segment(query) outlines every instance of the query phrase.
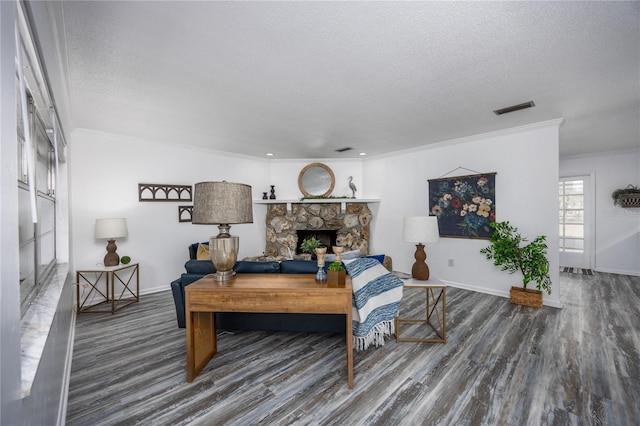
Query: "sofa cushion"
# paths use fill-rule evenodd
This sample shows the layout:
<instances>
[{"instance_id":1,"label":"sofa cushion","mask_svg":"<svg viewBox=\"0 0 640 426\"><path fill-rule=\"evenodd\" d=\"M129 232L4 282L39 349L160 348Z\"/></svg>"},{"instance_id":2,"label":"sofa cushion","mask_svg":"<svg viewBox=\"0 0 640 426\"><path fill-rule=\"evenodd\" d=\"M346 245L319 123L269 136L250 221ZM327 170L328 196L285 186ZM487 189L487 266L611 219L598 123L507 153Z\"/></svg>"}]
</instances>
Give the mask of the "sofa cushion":
<instances>
[{"instance_id":1,"label":"sofa cushion","mask_svg":"<svg viewBox=\"0 0 640 426\"><path fill-rule=\"evenodd\" d=\"M205 275L217 272L211 260L204 261L202 260L189 260L184 265L185 269L188 274L196 274Z\"/></svg>"},{"instance_id":2,"label":"sofa cushion","mask_svg":"<svg viewBox=\"0 0 640 426\"><path fill-rule=\"evenodd\" d=\"M290 274L308 274L312 273L315 274L318 270L317 261L305 260L283 260L280 265L280 272Z\"/></svg>"},{"instance_id":3,"label":"sofa cushion","mask_svg":"<svg viewBox=\"0 0 640 426\"><path fill-rule=\"evenodd\" d=\"M238 261L233 268L236 273L279 273L281 268L280 267L280 263L276 261Z\"/></svg>"}]
</instances>

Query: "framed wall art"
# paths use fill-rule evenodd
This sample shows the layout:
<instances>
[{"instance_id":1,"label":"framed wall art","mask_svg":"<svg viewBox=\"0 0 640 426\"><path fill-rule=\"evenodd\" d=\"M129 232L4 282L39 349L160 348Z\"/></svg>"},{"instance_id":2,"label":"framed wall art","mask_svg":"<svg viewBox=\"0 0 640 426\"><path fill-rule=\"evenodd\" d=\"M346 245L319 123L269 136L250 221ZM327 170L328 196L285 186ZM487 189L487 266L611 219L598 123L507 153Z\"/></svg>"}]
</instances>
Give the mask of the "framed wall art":
<instances>
[{"instance_id":1,"label":"framed wall art","mask_svg":"<svg viewBox=\"0 0 640 426\"><path fill-rule=\"evenodd\" d=\"M496 172L471 175L433 179L429 180L429 213L438 217L440 237L482 239L490 239L492 232L490 223L495 221L496 206L495 199L495 180Z\"/></svg>"}]
</instances>

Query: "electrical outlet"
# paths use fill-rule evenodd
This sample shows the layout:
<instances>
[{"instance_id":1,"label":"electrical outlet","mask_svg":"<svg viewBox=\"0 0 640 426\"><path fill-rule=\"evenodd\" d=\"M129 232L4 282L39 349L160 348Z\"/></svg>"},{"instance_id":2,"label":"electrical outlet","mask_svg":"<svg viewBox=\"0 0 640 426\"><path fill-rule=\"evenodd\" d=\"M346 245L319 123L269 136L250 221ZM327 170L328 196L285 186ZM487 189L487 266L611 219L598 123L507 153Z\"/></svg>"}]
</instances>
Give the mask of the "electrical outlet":
<instances>
[{"instance_id":1,"label":"electrical outlet","mask_svg":"<svg viewBox=\"0 0 640 426\"><path fill-rule=\"evenodd\" d=\"M454 267L454 259L448 259L448 266L450 267Z\"/></svg>"}]
</instances>

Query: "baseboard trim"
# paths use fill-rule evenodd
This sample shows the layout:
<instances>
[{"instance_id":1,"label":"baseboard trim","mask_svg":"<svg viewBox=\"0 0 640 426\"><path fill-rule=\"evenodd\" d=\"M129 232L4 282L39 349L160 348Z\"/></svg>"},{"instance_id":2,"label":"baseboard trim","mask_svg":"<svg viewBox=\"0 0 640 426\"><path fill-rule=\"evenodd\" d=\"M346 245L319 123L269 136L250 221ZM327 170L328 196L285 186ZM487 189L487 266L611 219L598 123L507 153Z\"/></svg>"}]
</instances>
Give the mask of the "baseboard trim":
<instances>
[{"instance_id":1,"label":"baseboard trim","mask_svg":"<svg viewBox=\"0 0 640 426\"><path fill-rule=\"evenodd\" d=\"M640 276L640 271L633 271L621 270L602 268L597 268L599 269L594 269L594 272L598 272L614 274L623 275L636 276Z\"/></svg>"},{"instance_id":2,"label":"baseboard trim","mask_svg":"<svg viewBox=\"0 0 640 426\"><path fill-rule=\"evenodd\" d=\"M463 289L481 293L488 294L505 298L510 298L509 291L505 291L489 289L472 285L445 280L440 280L449 286ZM553 300L548 300L543 297L543 305L560 309L564 308L563 304L557 301Z\"/></svg>"}]
</instances>

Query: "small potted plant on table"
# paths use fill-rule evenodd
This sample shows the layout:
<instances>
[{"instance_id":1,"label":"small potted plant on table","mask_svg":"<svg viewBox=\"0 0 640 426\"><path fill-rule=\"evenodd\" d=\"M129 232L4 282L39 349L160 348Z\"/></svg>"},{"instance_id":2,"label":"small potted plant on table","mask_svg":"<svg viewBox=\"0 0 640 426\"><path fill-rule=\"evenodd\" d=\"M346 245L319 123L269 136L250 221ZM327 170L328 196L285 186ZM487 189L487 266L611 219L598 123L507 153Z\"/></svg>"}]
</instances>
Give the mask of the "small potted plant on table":
<instances>
[{"instance_id":1,"label":"small potted plant on table","mask_svg":"<svg viewBox=\"0 0 640 426\"><path fill-rule=\"evenodd\" d=\"M341 286L345 286L346 276L346 270L343 264L337 261L334 261L328 265L327 270L327 283L330 285Z\"/></svg>"},{"instance_id":2,"label":"small potted plant on table","mask_svg":"<svg viewBox=\"0 0 640 426\"><path fill-rule=\"evenodd\" d=\"M542 289L551 295L551 280L549 274L549 262L547 256L546 236L539 236L526 245L521 245L528 240L522 237L516 228L510 225L508 221L490 224L494 231L490 240L490 246L484 248L479 251L489 260L493 260L495 266L501 266L502 270L510 273L521 272L523 276L523 287L512 287L510 293L511 303L540 308L542 307ZM537 283L537 290L527 289L527 285L532 281Z\"/></svg>"}]
</instances>

